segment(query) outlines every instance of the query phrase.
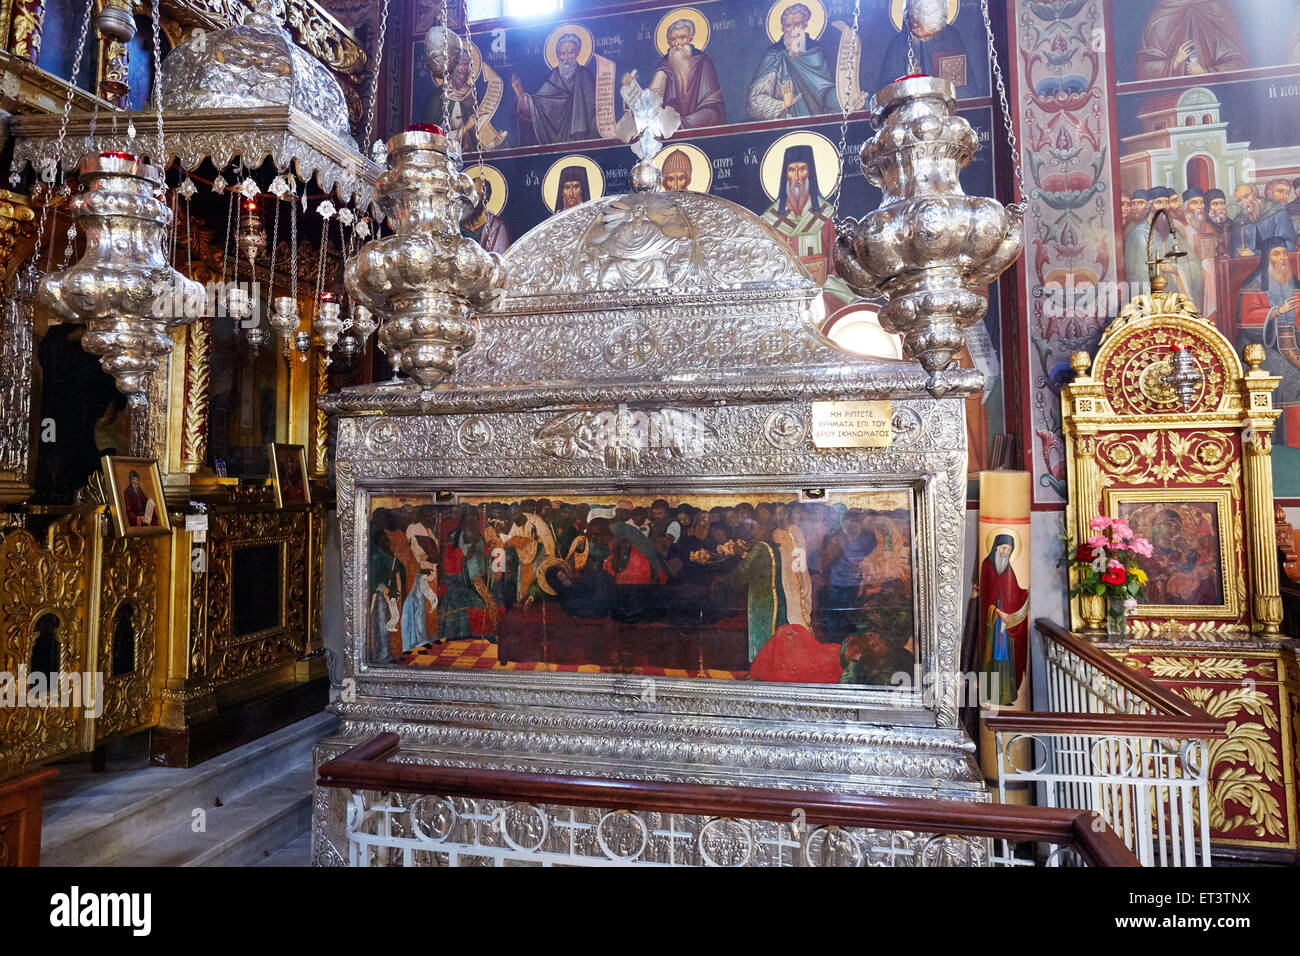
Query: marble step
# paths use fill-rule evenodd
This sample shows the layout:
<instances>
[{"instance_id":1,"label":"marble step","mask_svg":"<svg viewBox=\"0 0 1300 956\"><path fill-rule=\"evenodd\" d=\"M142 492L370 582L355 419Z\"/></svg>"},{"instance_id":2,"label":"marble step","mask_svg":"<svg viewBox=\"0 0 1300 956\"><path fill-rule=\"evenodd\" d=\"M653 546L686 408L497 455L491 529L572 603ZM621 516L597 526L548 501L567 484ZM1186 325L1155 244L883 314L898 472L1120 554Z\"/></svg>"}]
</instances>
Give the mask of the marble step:
<instances>
[{"instance_id":1,"label":"marble step","mask_svg":"<svg viewBox=\"0 0 1300 956\"><path fill-rule=\"evenodd\" d=\"M127 753L117 760L110 756L108 772L93 774L81 765L69 766L47 793L42 841L42 864L52 866L99 866L133 848L180 827L189 828L197 808L210 813L276 781L287 774L312 768L312 745L335 728L337 717L321 712L190 768L148 767L146 755ZM274 850L292 838L290 833L280 843L269 846ZM311 781L302 792L310 799Z\"/></svg>"},{"instance_id":2,"label":"marble step","mask_svg":"<svg viewBox=\"0 0 1300 956\"><path fill-rule=\"evenodd\" d=\"M311 833L309 828L280 849L269 853L262 859L254 864L260 867L309 867L311 863Z\"/></svg>"},{"instance_id":3,"label":"marble step","mask_svg":"<svg viewBox=\"0 0 1300 956\"><path fill-rule=\"evenodd\" d=\"M173 867L182 866L249 866L266 859L274 851L310 832L312 794L314 775L309 767L283 775L218 807L206 809L203 816L204 830L196 833L192 821L181 822L143 843L135 845L106 861L105 866Z\"/></svg>"}]
</instances>

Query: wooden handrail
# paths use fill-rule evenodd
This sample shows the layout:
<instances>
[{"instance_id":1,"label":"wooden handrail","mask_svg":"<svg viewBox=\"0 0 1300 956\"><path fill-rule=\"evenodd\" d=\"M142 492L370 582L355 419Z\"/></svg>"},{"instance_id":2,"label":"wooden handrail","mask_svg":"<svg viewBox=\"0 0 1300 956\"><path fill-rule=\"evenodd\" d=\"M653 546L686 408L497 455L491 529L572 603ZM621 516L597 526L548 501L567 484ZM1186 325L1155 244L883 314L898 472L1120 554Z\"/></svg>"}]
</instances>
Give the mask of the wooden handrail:
<instances>
[{"instance_id":1,"label":"wooden handrail","mask_svg":"<svg viewBox=\"0 0 1300 956\"><path fill-rule=\"evenodd\" d=\"M1036 630L1041 634L1094 666L1118 683L1170 716L1181 716L1205 720L1214 720L1207 713L1149 678L1122 664L1112 656L1081 640L1049 619L1040 618L1035 621Z\"/></svg>"},{"instance_id":2,"label":"wooden handrail","mask_svg":"<svg viewBox=\"0 0 1300 956\"><path fill-rule=\"evenodd\" d=\"M1227 737L1226 722L1208 716L1201 718L1153 714L1120 714L1053 712L1011 712L1007 711L984 717L984 723L990 730L1020 733L1039 733L1090 736L1117 736L1176 739L1223 739Z\"/></svg>"},{"instance_id":3,"label":"wooden handrail","mask_svg":"<svg viewBox=\"0 0 1300 956\"><path fill-rule=\"evenodd\" d=\"M1098 815L1089 811L916 798L881 797L823 791L800 791L747 786L727 787L700 784L542 774L392 762L386 759L398 751L400 740L394 733L382 733L319 766L317 786L637 811L686 814L788 822L799 817L809 825L876 828L1010 840L1016 842L1045 842L1073 847L1093 866L1139 866L1136 858Z\"/></svg>"},{"instance_id":4,"label":"wooden handrail","mask_svg":"<svg viewBox=\"0 0 1300 956\"><path fill-rule=\"evenodd\" d=\"M1173 739L1226 739L1228 722L1213 717L1200 708L1132 669L1048 619L1040 618L1034 622L1039 634L1097 669L1156 709L1158 713L1142 714L1124 714L1057 712L1021 712L999 711L982 718L987 727L994 731L1090 736L1122 736Z\"/></svg>"}]
</instances>

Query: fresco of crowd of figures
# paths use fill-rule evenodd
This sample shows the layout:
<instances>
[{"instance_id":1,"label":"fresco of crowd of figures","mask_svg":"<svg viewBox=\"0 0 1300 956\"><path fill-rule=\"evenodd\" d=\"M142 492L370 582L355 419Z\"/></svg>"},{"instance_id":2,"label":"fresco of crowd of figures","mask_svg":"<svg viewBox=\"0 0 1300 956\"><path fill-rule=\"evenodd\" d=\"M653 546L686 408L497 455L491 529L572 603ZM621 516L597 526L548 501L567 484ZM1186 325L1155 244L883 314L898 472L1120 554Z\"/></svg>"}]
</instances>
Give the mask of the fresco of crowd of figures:
<instances>
[{"instance_id":1,"label":"fresco of crowd of figures","mask_svg":"<svg viewBox=\"0 0 1300 956\"><path fill-rule=\"evenodd\" d=\"M1189 254L1169 270L1170 287L1183 292L1239 347L1256 341L1266 348L1265 368L1283 378L1274 401L1286 408L1273 444L1275 492L1283 500L1300 498L1300 360L1295 323L1300 257L1296 243L1300 213L1300 3L1295 0L1016 0L1013 19L1013 94L1026 165L1028 265L1023 295L1028 335L1028 406L1037 499L1059 502L1066 494L1058 395L1074 349L1094 350L1117 297L1121 303L1146 287L1146 219L1153 209L1168 209L1172 228L1159 221L1151 245L1163 253L1172 241ZM1072 282L1074 290L1111 289L1100 307L1089 294L1047 294Z\"/></svg>"}]
</instances>

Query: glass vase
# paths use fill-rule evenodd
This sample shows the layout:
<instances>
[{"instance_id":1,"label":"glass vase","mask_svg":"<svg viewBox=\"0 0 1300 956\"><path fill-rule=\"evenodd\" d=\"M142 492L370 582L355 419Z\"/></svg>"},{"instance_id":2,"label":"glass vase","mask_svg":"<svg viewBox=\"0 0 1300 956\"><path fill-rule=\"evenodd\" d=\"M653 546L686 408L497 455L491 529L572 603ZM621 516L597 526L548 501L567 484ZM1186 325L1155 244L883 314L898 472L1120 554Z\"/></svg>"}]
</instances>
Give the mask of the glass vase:
<instances>
[{"instance_id":1,"label":"glass vase","mask_svg":"<svg viewBox=\"0 0 1300 956\"><path fill-rule=\"evenodd\" d=\"M1126 635L1127 629L1128 610L1125 606L1125 597L1112 595L1107 597L1107 637L1112 640L1120 640Z\"/></svg>"}]
</instances>

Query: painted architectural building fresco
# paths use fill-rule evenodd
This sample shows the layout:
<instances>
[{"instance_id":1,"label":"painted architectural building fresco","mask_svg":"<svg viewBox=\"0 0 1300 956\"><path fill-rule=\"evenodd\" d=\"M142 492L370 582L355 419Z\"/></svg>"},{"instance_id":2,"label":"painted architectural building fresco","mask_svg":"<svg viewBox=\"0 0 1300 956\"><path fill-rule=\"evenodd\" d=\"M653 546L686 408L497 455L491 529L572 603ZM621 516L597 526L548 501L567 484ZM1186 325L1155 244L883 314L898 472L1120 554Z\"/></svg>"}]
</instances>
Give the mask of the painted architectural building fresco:
<instances>
[{"instance_id":1,"label":"painted architectural building fresco","mask_svg":"<svg viewBox=\"0 0 1300 956\"><path fill-rule=\"evenodd\" d=\"M368 595L368 634L371 662L419 666L625 673L804 683L889 684L894 674L911 672L914 662L912 519L907 492L830 493L824 500L806 501L788 493L719 494L678 492L667 495L637 494L540 497L469 497L436 504L433 496L372 498Z\"/></svg>"},{"instance_id":2,"label":"painted architectural building fresco","mask_svg":"<svg viewBox=\"0 0 1300 956\"><path fill-rule=\"evenodd\" d=\"M1074 349L1094 349L1102 328L1130 296L1147 289L1147 216L1159 208L1168 211L1150 238L1152 251L1161 255L1174 244L1188 254L1168 269L1169 286L1183 292L1239 347L1258 342L1266 348L1265 368L1283 378L1274 401L1285 408L1273 450L1275 490L1280 499L1300 498L1300 350L1296 343L1300 208L1300 125L1294 121L1300 96L1300 4L1293 0L1145 0L1117 5L1091 0L1017 0L1013 17L1018 121L1026 162L1028 272L1024 294L1028 338L1029 414L1034 434L1033 461L1038 501L1059 502L1064 496L1064 466L1059 435L1059 387Z\"/></svg>"},{"instance_id":3,"label":"painted architectural building fresco","mask_svg":"<svg viewBox=\"0 0 1300 956\"><path fill-rule=\"evenodd\" d=\"M493 21L471 26L471 41L444 89L433 82L424 63L423 33L416 30L409 52L403 112L408 119L443 124L462 145L467 164L485 173L491 192L485 215L476 216L469 231L496 250L565 206L627 189L627 176L636 159L619 134L626 131L625 93L655 87L683 118L682 127L658 155L668 187L706 191L749 208L778 230L825 289L830 317L861 305L829 265L834 238L831 203L838 187L841 108L846 102L854 113L846 134L844 214L861 215L876 205L879 195L861 177L857 151L872 131L862 115L870 92L908 70L901 1L862 3L859 25L860 54L852 42L852 0L778 0L774 3L711 1L602 15L598 10L533 21ZM994 192L986 38L977 0L936 0L922 8L933 36L915 47L921 65L954 81L966 116L986 146L965 171L964 186L972 194ZM1005 430L1001 373L1001 318L995 286L987 319L970 332L961 363L981 368L989 378L986 392L968 404L972 473L986 466L991 436Z\"/></svg>"}]
</instances>

